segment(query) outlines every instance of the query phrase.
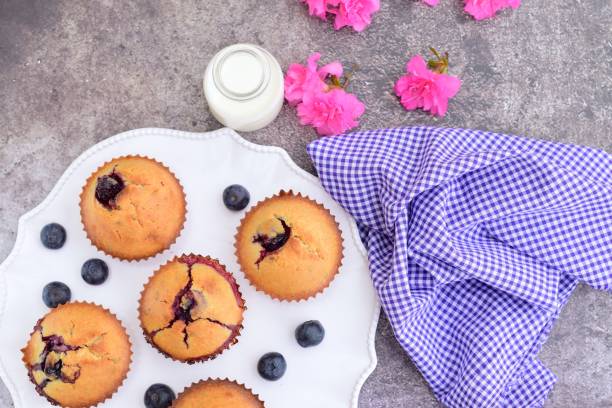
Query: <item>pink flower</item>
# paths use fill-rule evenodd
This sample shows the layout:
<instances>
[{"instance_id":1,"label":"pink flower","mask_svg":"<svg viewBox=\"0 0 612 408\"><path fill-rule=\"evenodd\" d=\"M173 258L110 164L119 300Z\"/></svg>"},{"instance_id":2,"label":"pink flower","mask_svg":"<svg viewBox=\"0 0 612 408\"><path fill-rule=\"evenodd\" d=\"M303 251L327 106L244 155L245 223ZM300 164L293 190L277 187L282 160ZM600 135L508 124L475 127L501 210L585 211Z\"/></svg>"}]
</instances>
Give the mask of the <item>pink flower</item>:
<instances>
[{"instance_id":1,"label":"pink flower","mask_svg":"<svg viewBox=\"0 0 612 408\"><path fill-rule=\"evenodd\" d=\"M296 106L301 125L312 125L320 135L332 135L342 133L358 125L357 118L364 113L365 107L354 95L347 93L344 89L348 84L348 77L343 77L343 66L336 61L319 68L318 63L320 59L320 53L314 53L308 58L306 66L299 64L292 64L289 68L285 77L285 97L290 105Z\"/></svg>"},{"instance_id":2,"label":"pink flower","mask_svg":"<svg viewBox=\"0 0 612 408\"><path fill-rule=\"evenodd\" d=\"M465 0L465 5L464 10L471 15L477 20L487 19L492 17L500 10L504 8L511 7L515 9L519 7L521 3L521 0Z\"/></svg>"},{"instance_id":3,"label":"pink flower","mask_svg":"<svg viewBox=\"0 0 612 408\"><path fill-rule=\"evenodd\" d=\"M424 2L430 6L436 6L439 2L439 0L423 0Z\"/></svg>"},{"instance_id":4,"label":"pink flower","mask_svg":"<svg viewBox=\"0 0 612 408\"><path fill-rule=\"evenodd\" d=\"M310 125L314 127L319 135L326 136L340 134L358 125L357 119L365 112L365 106L353 95L348 93L340 88L333 88L329 92L319 91L309 91L304 93L304 97L302 103L298 105L297 110L298 116L302 125Z\"/></svg>"},{"instance_id":5,"label":"pink flower","mask_svg":"<svg viewBox=\"0 0 612 408\"><path fill-rule=\"evenodd\" d=\"M336 15L334 23L334 28L338 30L346 26L352 27L355 31L360 32L364 30L371 22L371 16L380 9L380 0L329 0L329 4L336 7L328 10L331 13Z\"/></svg>"},{"instance_id":6,"label":"pink flower","mask_svg":"<svg viewBox=\"0 0 612 408\"><path fill-rule=\"evenodd\" d=\"M309 11L310 16L316 16L326 21L327 10L327 6L328 0L300 0L308 5Z\"/></svg>"},{"instance_id":7,"label":"pink flower","mask_svg":"<svg viewBox=\"0 0 612 408\"><path fill-rule=\"evenodd\" d=\"M435 72L428 69L427 64L421 56L415 55L406 65L407 74L401 77L395 85L394 89L396 93L400 98L402 105L408 110L413 110L419 108L430 112L434 115L444 116L447 110L448 100L456 95L460 88L461 82L457 77Z\"/></svg>"},{"instance_id":8,"label":"pink flower","mask_svg":"<svg viewBox=\"0 0 612 408\"><path fill-rule=\"evenodd\" d=\"M284 83L285 97L289 104L293 106L301 102L303 96L306 89L315 88L320 91L327 86L324 81L329 75L341 76L343 72L342 65L336 61L326 65L318 69L318 62L320 58L320 53L313 53L308 59L306 67L300 64L291 64L288 68Z\"/></svg>"}]
</instances>

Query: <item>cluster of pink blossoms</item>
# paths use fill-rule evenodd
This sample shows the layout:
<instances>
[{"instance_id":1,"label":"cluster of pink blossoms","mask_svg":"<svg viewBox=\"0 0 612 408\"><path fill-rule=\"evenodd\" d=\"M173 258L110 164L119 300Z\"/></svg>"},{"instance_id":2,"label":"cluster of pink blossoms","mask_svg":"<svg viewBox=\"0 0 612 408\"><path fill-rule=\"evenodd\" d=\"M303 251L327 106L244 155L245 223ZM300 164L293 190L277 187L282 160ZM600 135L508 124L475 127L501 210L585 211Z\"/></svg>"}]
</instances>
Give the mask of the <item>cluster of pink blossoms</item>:
<instances>
[{"instance_id":1,"label":"cluster of pink blossoms","mask_svg":"<svg viewBox=\"0 0 612 408\"><path fill-rule=\"evenodd\" d=\"M306 66L299 64L291 64L287 71L284 82L285 98L291 106L296 106L301 125L309 125L315 128L319 135L326 136L342 134L358 125L357 119L365 112L365 105L353 95L344 91L348 81L343 75L343 67L338 61L319 67L320 53L314 53L308 58ZM412 57L406 67L407 73L396 82L394 90L404 108L408 110L422 109L429 112L433 115L444 116L447 110L449 100L457 94L461 86L461 80L454 76L448 75L448 54L441 55L432 47L434 58L427 61L419 55Z\"/></svg>"},{"instance_id":2,"label":"cluster of pink blossoms","mask_svg":"<svg viewBox=\"0 0 612 408\"><path fill-rule=\"evenodd\" d=\"M307 65L293 64L289 66L284 83L285 97L289 104L297 107L297 113L301 124L313 126L319 135L326 136L340 134L358 125L357 119L365 112L365 106L354 95L346 92L344 88L347 82L341 83L340 79L343 74L343 66L338 62L333 62L318 69L319 53L314 53L308 58Z\"/></svg>"},{"instance_id":3,"label":"cluster of pink blossoms","mask_svg":"<svg viewBox=\"0 0 612 408\"><path fill-rule=\"evenodd\" d=\"M346 26L350 26L357 31L363 31L371 22L372 14L380 10L380 0L298 0L308 5L310 15L326 20L329 15L335 15L334 26L336 30ZM464 0L464 11L478 20L488 19L494 17L499 10L510 7L514 9L518 8L521 4L521 0ZM436 6L440 0L422 0L427 4L431 6Z\"/></svg>"},{"instance_id":4,"label":"cluster of pink blossoms","mask_svg":"<svg viewBox=\"0 0 612 408\"><path fill-rule=\"evenodd\" d=\"M318 17L324 20L327 20L328 15L335 15L334 28L338 30L346 26L351 26L355 31L362 32L371 22L372 14L376 13L380 8L380 0L298 0L308 5L310 15Z\"/></svg>"}]
</instances>

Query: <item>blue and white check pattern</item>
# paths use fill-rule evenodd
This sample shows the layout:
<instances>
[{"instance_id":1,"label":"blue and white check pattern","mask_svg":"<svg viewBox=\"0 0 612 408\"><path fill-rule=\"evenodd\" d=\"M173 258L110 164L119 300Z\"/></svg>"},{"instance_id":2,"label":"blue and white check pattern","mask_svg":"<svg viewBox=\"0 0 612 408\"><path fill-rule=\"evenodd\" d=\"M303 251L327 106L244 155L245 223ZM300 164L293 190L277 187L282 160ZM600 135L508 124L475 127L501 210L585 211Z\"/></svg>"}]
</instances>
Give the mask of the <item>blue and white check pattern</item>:
<instances>
[{"instance_id":1,"label":"blue and white check pattern","mask_svg":"<svg viewBox=\"0 0 612 408\"><path fill-rule=\"evenodd\" d=\"M322 138L307 147L324 187L356 220L369 255L372 280L399 342L414 361L443 405L454 408L510 408L541 407L557 378L536 357L560 311L579 281L612 292L612 156L594 149L472 130L417 127L359 132L343 136Z\"/></svg>"}]
</instances>

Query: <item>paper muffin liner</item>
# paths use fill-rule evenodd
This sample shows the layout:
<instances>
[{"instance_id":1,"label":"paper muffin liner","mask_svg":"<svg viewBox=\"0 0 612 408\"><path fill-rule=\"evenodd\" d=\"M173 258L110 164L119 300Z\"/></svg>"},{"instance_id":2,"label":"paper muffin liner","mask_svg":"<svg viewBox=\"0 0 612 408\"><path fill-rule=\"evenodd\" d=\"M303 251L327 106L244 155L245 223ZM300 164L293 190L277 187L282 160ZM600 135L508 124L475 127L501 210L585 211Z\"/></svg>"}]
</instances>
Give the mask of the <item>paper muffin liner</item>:
<instances>
[{"instance_id":1,"label":"paper muffin liner","mask_svg":"<svg viewBox=\"0 0 612 408\"><path fill-rule=\"evenodd\" d=\"M294 193L292 189L287 190L281 190L276 194L265 198L259 201L248 210L240 221L234 237L234 247L236 259L239 266L245 277L249 283L255 290L263 293L275 300L282 302L295 302L306 301L314 298L324 292L331 284L338 275L344 259L344 239L342 235L342 230L334 215L322 204L306 195L302 195L300 192ZM260 205L269 200L284 196L290 196L303 198L309 200L328 213L333 220L340 234L341 246L341 253L338 263L336 267L336 271L324 285L317 291L306 297L300 298L284 298L268 292L258 287L251 281L242 264L239 253L238 242L242 226L244 222Z\"/></svg>"},{"instance_id":2,"label":"paper muffin liner","mask_svg":"<svg viewBox=\"0 0 612 408\"><path fill-rule=\"evenodd\" d=\"M203 384L210 383L224 383L233 384L237 385L253 395L261 404L262 408L265 408L265 402L261 399L259 395L254 393L252 389L247 387L246 385L235 380L231 380L228 378L211 377L206 379L195 382L188 386L183 389L177 396L170 408L175 408L177 403L184 394L189 391L193 388Z\"/></svg>"},{"instance_id":3,"label":"paper muffin liner","mask_svg":"<svg viewBox=\"0 0 612 408\"><path fill-rule=\"evenodd\" d=\"M91 244L100 251L113 258L123 261L140 261L149 259L167 250L174 244L181 234L185 226L188 209L187 201L183 186L174 172L172 172L170 168L163 163L151 157L143 155L132 155L130 154L116 157L103 163L94 170L86 180L81 190L79 197L79 203L80 217L82 228ZM101 169L113 161L128 158L140 158L150 160L160 165L170 173L176 181L182 193L185 205L181 225L174 239L156 253L143 257L122 257L118 255L110 253L105 250L98 245L91 236L83 221L83 210L82 204L86 188L92 180L96 177L96 173Z\"/></svg>"},{"instance_id":4,"label":"paper muffin liner","mask_svg":"<svg viewBox=\"0 0 612 408\"><path fill-rule=\"evenodd\" d=\"M154 271L145 284L140 294L138 312L139 323L145 340L160 354L166 358L171 360L189 364L190 365L215 359L237 343L244 327L244 313L247 309L246 303L235 278L232 273L228 271L226 266L217 259L211 257L190 253L176 256L169 260ZM202 261L214 263L222 269L222 272L215 268L226 280L229 280L232 287L242 310L242 317L240 324L236 325L231 335L213 354L191 359L184 360L177 358L166 352L156 345L150 334L144 327L142 320L142 300L145 292L148 288L153 278L161 269L174 262L178 261L184 257L195 257Z\"/></svg>"},{"instance_id":5,"label":"paper muffin liner","mask_svg":"<svg viewBox=\"0 0 612 408\"><path fill-rule=\"evenodd\" d=\"M28 377L33 384L37 393L48 401L52 406L60 406L66 408L68 407L53 399L40 390L33 377L28 363L25 356L26 349L29 342L33 335L35 334L43 320L56 311L59 310L67 305L75 305L84 304L96 306L115 318L124 332L128 341L129 353L129 359L126 371L123 377L115 388L115 389L105 395L98 401L92 405L74 406L69 408L92 408L97 406L112 398L112 397L122 386L130 371L133 360L133 345L125 327L122 321L113 313L108 309L96 303L83 301L74 301L60 305L49 311L42 317L38 320L30 334L26 345L20 350L22 353L22 360L28 373Z\"/></svg>"}]
</instances>

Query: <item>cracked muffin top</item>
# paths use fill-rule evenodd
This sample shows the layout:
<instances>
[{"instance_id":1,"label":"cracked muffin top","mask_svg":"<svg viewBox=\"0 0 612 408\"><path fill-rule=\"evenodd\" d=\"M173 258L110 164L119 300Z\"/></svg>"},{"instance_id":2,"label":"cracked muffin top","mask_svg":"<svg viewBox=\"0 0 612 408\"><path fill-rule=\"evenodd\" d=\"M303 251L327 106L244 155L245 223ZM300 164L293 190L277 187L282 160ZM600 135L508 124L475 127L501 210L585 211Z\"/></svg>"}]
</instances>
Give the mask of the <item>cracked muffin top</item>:
<instances>
[{"instance_id":1,"label":"cracked muffin top","mask_svg":"<svg viewBox=\"0 0 612 408\"><path fill-rule=\"evenodd\" d=\"M246 387L230 380L211 380L199 381L201 382L192 385L179 394L177 399L173 403L172 408L199 408L203 407L210 408L264 408L263 402Z\"/></svg>"},{"instance_id":2,"label":"cracked muffin top","mask_svg":"<svg viewBox=\"0 0 612 408\"><path fill-rule=\"evenodd\" d=\"M342 239L340 230L334 218L326 208L309 198L290 192L281 191L279 194L261 201L246 214L239 226L235 244L237 257L242 270L253 286L274 298L282 300L299 300L306 299L324 290L334 278L338 271L342 258Z\"/></svg>"},{"instance_id":3,"label":"cracked muffin top","mask_svg":"<svg viewBox=\"0 0 612 408\"><path fill-rule=\"evenodd\" d=\"M93 406L110 397L122 383L127 374L131 358L131 345L125 330L115 316L102 307L88 303L73 302L58 306L38 321L26 346L22 349L23 357L30 379L34 383L37 392L51 403L62 407L83 408Z\"/></svg>"},{"instance_id":4,"label":"cracked muffin top","mask_svg":"<svg viewBox=\"0 0 612 408\"><path fill-rule=\"evenodd\" d=\"M183 190L177 178L162 164L149 158L136 156L123 156L106 163L96 170L88 179L81 194L80 201L82 223L89 239L99 249L110 255L121 259L136 260L150 257L168 248L177 238L185 221L186 205Z\"/></svg>"},{"instance_id":5,"label":"cracked muffin top","mask_svg":"<svg viewBox=\"0 0 612 408\"><path fill-rule=\"evenodd\" d=\"M212 359L237 342L237 337L242 327L243 315L245 308L244 302L235 279L218 261L209 257L191 254L174 258L156 271L145 286L140 299L139 316L142 328L147 341L165 355L176 360L191 363Z\"/></svg>"}]
</instances>

